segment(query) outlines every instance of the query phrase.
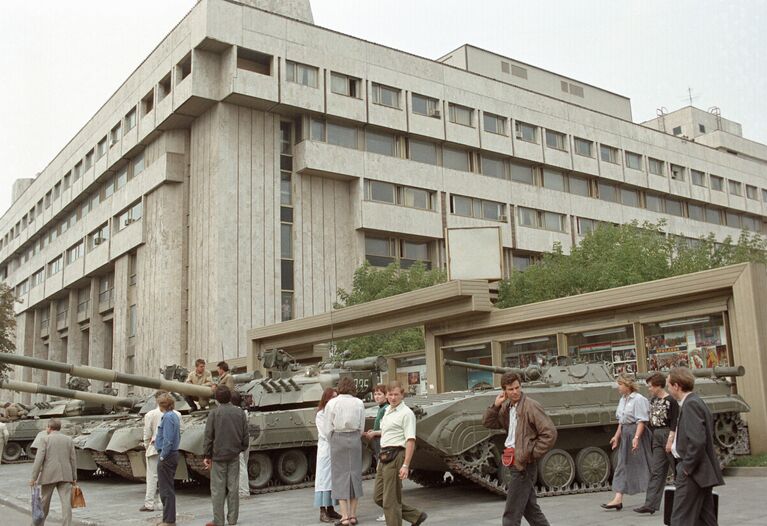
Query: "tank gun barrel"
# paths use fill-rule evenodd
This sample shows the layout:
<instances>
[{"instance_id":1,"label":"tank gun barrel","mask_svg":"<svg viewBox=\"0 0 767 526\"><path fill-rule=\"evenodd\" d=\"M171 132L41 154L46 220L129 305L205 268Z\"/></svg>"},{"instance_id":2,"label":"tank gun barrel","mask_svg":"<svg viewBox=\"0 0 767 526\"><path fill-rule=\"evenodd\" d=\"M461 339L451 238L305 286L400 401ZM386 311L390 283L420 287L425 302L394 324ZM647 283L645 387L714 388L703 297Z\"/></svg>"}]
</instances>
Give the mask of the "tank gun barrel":
<instances>
[{"instance_id":1,"label":"tank gun barrel","mask_svg":"<svg viewBox=\"0 0 767 526\"><path fill-rule=\"evenodd\" d=\"M386 372L388 369L388 364L386 358L383 356L371 356L363 358L346 360L342 362L344 367L354 371L375 371Z\"/></svg>"},{"instance_id":2,"label":"tank gun barrel","mask_svg":"<svg viewBox=\"0 0 767 526\"><path fill-rule=\"evenodd\" d=\"M118 406L132 409L140 403L139 399L115 397L103 394L86 392L63 388L42 385L34 383L8 380L4 378L0 377L0 389L37 394L43 394L65 398L76 399L99 404Z\"/></svg>"},{"instance_id":3,"label":"tank gun barrel","mask_svg":"<svg viewBox=\"0 0 767 526\"><path fill-rule=\"evenodd\" d=\"M133 374L121 373L112 370L89 366L79 366L51 361L43 359L7 353L0 353L0 363L35 368L113 383L120 383L144 387L159 390L165 390L191 396L210 398L212 395L209 387L190 384L169 380L147 377Z\"/></svg>"},{"instance_id":4,"label":"tank gun barrel","mask_svg":"<svg viewBox=\"0 0 767 526\"><path fill-rule=\"evenodd\" d=\"M456 360L444 359L444 364L447 365L483 371L491 372L497 374L504 374L508 372L515 372L520 375L524 374L524 370L516 368L509 368L465 362Z\"/></svg>"}]
</instances>

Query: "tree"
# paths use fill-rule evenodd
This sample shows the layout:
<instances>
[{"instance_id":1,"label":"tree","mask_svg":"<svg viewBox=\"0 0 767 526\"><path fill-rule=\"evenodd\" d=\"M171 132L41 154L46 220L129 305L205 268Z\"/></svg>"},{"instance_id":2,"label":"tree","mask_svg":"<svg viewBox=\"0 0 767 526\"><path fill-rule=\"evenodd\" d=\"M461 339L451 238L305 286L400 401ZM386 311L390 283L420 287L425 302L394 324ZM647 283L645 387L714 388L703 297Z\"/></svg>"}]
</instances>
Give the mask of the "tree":
<instances>
[{"instance_id":1,"label":"tree","mask_svg":"<svg viewBox=\"0 0 767 526\"><path fill-rule=\"evenodd\" d=\"M602 226L588 234L568 255L564 254L560 245L555 244L551 253L544 255L541 261L522 272L515 272L499 285L499 300L495 306L502 308L633 284L750 261L767 262L767 241L759 235L743 231L735 244L729 236L721 243L717 243L713 234L690 243L685 239L668 236L664 233L665 221L640 224L636 221L628 224Z\"/></svg>"},{"instance_id":2,"label":"tree","mask_svg":"<svg viewBox=\"0 0 767 526\"><path fill-rule=\"evenodd\" d=\"M4 282L0 284L0 352L11 353L15 352L15 345L14 340L15 336L15 321L14 304L16 300L15 296L11 288ZM0 364L0 375L10 371L10 366L4 364Z\"/></svg>"},{"instance_id":3,"label":"tree","mask_svg":"<svg viewBox=\"0 0 767 526\"><path fill-rule=\"evenodd\" d=\"M408 269L402 269L398 263L393 263L382 269L376 268L366 262L354 272L351 292L341 289L337 291L338 301L334 306L335 310L435 285L446 281L446 273L440 270L428 270L422 262L417 262ZM336 342L336 352L350 351L353 358L413 351L425 348L422 328L416 327L390 331Z\"/></svg>"}]
</instances>

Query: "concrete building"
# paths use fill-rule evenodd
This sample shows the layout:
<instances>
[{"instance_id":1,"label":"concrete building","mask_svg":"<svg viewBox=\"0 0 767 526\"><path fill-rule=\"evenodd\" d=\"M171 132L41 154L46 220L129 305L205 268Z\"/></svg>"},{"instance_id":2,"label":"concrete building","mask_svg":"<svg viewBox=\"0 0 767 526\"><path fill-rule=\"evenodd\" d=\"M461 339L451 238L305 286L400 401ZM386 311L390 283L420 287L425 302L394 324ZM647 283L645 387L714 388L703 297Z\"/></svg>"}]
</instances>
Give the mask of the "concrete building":
<instances>
[{"instance_id":1,"label":"concrete building","mask_svg":"<svg viewBox=\"0 0 767 526\"><path fill-rule=\"evenodd\" d=\"M471 46L464 46L435 61L314 26L308 1L200 0L39 175L14 185L14 202L0 219L0 277L17 291L17 348L22 354L154 375L162 364L177 362L190 366L196 357L245 361L249 345L245 330L330 311L339 287L350 288L353 271L366 259L375 264L424 262L435 267L445 266L445 228L496 224L501 230L506 272L523 268L558 241L566 252L598 223L667 219L669 234L694 239L713 231L720 240L744 229L764 233L767 213L766 146L741 138L739 125L696 109L684 110L642 125L633 123L629 98ZM61 375L20 370L23 379L61 385Z\"/></svg>"}]
</instances>

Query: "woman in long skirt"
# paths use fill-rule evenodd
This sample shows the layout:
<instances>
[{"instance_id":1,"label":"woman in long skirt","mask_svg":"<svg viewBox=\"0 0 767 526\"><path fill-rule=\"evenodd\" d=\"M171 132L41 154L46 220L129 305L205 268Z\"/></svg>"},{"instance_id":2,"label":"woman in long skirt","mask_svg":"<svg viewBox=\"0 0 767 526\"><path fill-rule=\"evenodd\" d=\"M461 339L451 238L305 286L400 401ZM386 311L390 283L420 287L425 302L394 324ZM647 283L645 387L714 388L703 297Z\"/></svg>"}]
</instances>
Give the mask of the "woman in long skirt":
<instances>
[{"instance_id":1,"label":"woman in long skirt","mask_svg":"<svg viewBox=\"0 0 767 526\"><path fill-rule=\"evenodd\" d=\"M329 438L331 453L332 498L340 501L342 519L334 523L339 526L357 525L356 513L358 500L362 495L362 468L361 464L362 450L361 438L364 430L364 404L356 396L356 389L352 378L344 377L339 380L336 390L339 395L330 400L325 408L323 431Z\"/></svg>"},{"instance_id":2,"label":"woman in long skirt","mask_svg":"<svg viewBox=\"0 0 767 526\"><path fill-rule=\"evenodd\" d=\"M617 380L618 384L618 390L621 396L616 414L619 423L617 431L610 441L613 450L618 449L617 460L612 485L616 495L609 503L600 505L606 509L614 509L620 511L623 506L622 502L624 493L630 495L646 492L650 475L651 445L650 434L645 432L649 417L649 403L647 399L637 392L637 387L633 379L627 375L620 375Z\"/></svg>"},{"instance_id":3,"label":"woman in long skirt","mask_svg":"<svg viewBox=\"0 0 767 526\"><path fill-rule=\"evenodd\" d=\"M330 387L325 389L321 398L315 420L318 432L318 439L315 474L315 491L314 508L320 508L320 521L326 524L342 517L334 509L334 502L331 496L331 454L328 436L323 432L325 421L325 408L328 402L337 395L335 389Z\"/></svg>"}]
</instances>

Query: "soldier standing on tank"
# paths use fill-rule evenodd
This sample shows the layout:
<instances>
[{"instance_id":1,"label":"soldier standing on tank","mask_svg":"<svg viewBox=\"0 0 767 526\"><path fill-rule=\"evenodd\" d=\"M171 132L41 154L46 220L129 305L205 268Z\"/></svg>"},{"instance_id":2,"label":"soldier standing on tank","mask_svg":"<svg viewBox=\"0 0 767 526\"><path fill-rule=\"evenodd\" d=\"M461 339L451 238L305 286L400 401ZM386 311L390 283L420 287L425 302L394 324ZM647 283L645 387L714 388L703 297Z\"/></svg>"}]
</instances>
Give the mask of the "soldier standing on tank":
<instances>
[{"instance_id":1,"label":"soldier standing on tank","mask_svg":"<svg viewBox=\"0 0 767 526\"><path fill-rule=\"evenodd\" d=\"M234 379L229 372L229 367L228 362L222 361L217 364L218 376L218 381L217 386L223 386L227 387L230 391L234 391L235 389Z\"/></svg>"},{"instance_id":2,"label":"soldier standing on tank","mask_svg":"<svg viewBox=\"0 0 767 526\"><path fill-rule=\"evenodd\" d=\"M484 426L491 429L503 429L507 434L502 462L510 471L510 480L502 522L502 526L519 526L523 516L531 526L550 526L548 521L537 503L535 483L538 471L537 462L554 446L557 436L557 430L539 402L529 398L522 392L520 375L513 372L506 372L501 379L501 392L490 407L485 412L483 420Z\"/></svg>"},{"instance_id":3,"label":"soldier standing on tank","mask_svg":"<svg viewBox=\"0 0 767 526\"><path fill-rule=\"evenodd\" d=\"M212 377L210 372L205 369L206 361L199 357L195 362L195 369L189 373L185 382L190 384L213 387ZM195 396L186 396L185 399L190 406L192 411L198 410L197 402L199 401L199 408L203 408L207 407L210 398L199 398Z\"/></svg>"}]
</instances>

